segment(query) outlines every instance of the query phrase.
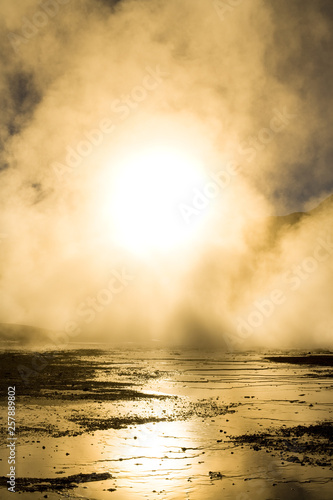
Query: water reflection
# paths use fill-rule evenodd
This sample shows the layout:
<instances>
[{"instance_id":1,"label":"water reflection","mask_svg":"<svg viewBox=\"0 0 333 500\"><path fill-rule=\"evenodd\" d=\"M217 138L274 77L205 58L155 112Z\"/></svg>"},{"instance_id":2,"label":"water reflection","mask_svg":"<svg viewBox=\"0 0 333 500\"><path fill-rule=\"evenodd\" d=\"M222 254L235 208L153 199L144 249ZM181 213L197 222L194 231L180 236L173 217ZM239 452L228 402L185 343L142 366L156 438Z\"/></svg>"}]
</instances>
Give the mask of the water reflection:
<instances>
[{"instance_id":1,"label":"water reflection","mask_svg":"<svg viewBox=\"0 0 333 500\"><path fill-rule=\"evenodd\" d=\"M280 498L325 500L330 498L331 468L316 467L285 461L279 450L253 449L245 443L236 442L234 437L239 435L318 421L329 417L332 411L332 386L329 378L314 379L308 376L308 367L279 366L270 363L257 354L220 355L188 353L175 356L162 350L149 353L138 350L133 352L123 351L80 355L80 351L74 354L74 359L94 368L92 383L102 382L102 396L117 382L125 385L115 387L120 396L112 400L97 395L94 385L86 399L63 399L60 391L55 400L42 393L34 400L26 396L20 407L18 426L20 434L18 472L20 477L59 477L78 473L109 472L114 476L109 480L81 484L70 492L70 497L101 500L112 498L119 500L130 500L163 498L167 500L218 500L225 498L240 500L263 500ZM142 398L124 393L128 388L148 395ZM24 433L23 428L29 422L33 422L35 431ZM109 420L125 425L105 425L104 429L98 423ZM0 457L5 464L7 451L3 446L0 451ZM49 498L63 498L63 493L49 493ZM69 436L56 435L55 430L72 432ZM179 397L149 398L154 394ZM24 493L24 498L35 498L34 494ZM39 436L38 428L50 431Z\"/></svg>"}]
</instances>

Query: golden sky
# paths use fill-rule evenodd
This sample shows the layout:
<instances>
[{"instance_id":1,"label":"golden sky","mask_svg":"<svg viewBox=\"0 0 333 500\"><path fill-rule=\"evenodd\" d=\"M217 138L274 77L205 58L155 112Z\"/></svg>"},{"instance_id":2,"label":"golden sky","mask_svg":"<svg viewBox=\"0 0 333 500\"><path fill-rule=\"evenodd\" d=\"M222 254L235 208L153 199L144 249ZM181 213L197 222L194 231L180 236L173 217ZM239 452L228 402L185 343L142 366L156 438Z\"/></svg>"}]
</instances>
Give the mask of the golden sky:
<instances>
[{"instance_id":1,"label":"golden sky","mask_svg":"<svg viewBox=\"0 0 333 500\"><path fill-rule=\"evenodd\" d=\"M332 192L332 107L330 98L332 75L332 9L329 1L200 0L136 1L23 0L14 2L1 1L2 69L0 78L2 121L0 132L1 245L0 322L29 324L76 334L75 338L189 340L214 339L245 347L252 345L307 345L323 347L330 345L332 275L331 210L327 208L295 228L291 226L275 245L267 240L269 216L312 209Z\"/></svg>"}]
</instances>

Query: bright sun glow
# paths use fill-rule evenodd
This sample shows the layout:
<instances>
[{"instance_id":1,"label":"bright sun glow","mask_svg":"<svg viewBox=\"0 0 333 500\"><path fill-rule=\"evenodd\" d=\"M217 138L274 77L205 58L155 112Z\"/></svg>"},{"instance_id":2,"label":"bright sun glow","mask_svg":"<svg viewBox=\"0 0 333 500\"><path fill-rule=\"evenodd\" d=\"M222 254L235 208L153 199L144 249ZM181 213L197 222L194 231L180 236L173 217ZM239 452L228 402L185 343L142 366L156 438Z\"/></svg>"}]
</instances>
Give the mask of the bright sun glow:
<instances>
[{"instance_id":1,"label":"bright sun glow","mask_svg":"<svg viewBox=\"0 0 333 500\"><path fill-rule=\"evenodd\" d=\"M116 234L119 242L133 252L140 253L153 250L166 251L179 246L190 239L197 228L199 221L193 221L190 225L185 221L179 206L188 200L194 185L199 184L203 174L202 168L197 160L182 152L159 148L143 151L130 157L120 166L113 190L111 210Z\"/></svg>"}]
</instances>

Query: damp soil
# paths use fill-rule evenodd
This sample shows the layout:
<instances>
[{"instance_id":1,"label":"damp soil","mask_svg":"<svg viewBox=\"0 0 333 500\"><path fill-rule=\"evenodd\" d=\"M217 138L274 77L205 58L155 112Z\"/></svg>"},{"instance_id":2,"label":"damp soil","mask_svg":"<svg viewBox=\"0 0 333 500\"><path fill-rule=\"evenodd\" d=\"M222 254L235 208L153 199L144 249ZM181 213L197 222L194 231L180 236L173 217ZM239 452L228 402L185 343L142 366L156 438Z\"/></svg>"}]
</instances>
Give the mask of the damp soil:
<instances>
[{"instance_id":1,"label":"damp soil","mask_svg":"<svg viewBox=\"0 0 333 500\"><path fill-rule=\"evenodd\" d=\"M108 499L111 492L115 500L140 500L144 498L182 499L185 493L190 500L227 498L262 499L283 497L292 499L307 498L325 500L329 498L332 478L332 406L331 355L262 355L254 353L230 354L200 351L190 351L127 349L112 350L72 348L66 351L38 352L17 350L0 352L0 377L16 388L16 430L18 439L16 489L32 500L44 492L50 498ZM0 449L0 494L5 493L7 468L6 431L5 419L1 418ZM6 386L2 385L1 404L6 407Z\"/></svg>"},{"instance_id":2,"label":"damp soil","mask_svg":"<svg viewBox=\"0 0 333 500\"><path fill-rule=\"evenodd\" d=\"M19 478L16 482L16 487L18 491L31 492L37 492L56 491L77 488L79 484L84 483L107 480L112 478L112 475L108 473L93 473L89 474L76 474L65 477L53 478ZM7 486L7 478L2 476L0 478L0 486Z\"/></svg>"},{"instance_id":3,"label":"damp soil","mask_svg":"<svg viewBox=\"0 0 333 500\"><path fill-rule=\"evenodd\" d=\"M231 438L237 444L241 445L246 444L256 451L265 450L274 456L278 456L281 461L289 462L322 467L328 467L332 469L333 459L333 422L322 422L312 425L300 425L292 427L281 427L277 429L269 429L263 432L243 435Z\"/></svg>"}]
</instances>

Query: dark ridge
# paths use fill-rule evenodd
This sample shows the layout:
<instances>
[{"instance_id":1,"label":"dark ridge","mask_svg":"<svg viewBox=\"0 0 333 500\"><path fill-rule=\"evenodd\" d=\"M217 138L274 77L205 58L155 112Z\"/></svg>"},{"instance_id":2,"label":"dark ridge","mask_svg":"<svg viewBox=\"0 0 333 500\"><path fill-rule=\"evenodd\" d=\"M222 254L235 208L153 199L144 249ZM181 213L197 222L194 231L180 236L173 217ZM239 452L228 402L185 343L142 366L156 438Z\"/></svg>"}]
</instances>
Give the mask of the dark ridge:
<instances>
[{"instance_id":1,"label":"dark ridge","mask_svg":"<svg viewBox=\"0 0 333 500\"><path fill-rule=\"evenodd\" d=\"M333 207L333 194L324 199L317 207L316 207L308 211L310 212L307 212L311 215L315 215L319 213L324 211L331 210Z\"/></svg>"},{"instance_id":2,"label":"dark ridge","mask_svg":"<svg viewBox=\"0 0 333 500\"><path fill-rule=\"evenodd\" d=\"M309 355L305 356L279 356L265 357L264 359L275 362L281 363L285 363L301 365L307 365L326 366L333 367L333 355Z\"/></svg>"},{"instance_id":3,"label":"dark ridge","mask_svg":"<svg viewBox=\"0 0 333 500\"><path fill-rule=\"evenodd\" d=\"M289 214L276 216L270 216L263 220L258 221L258 230L252 227L250 231L245 230L246 241L254 248L258 250L267 250L279 244L284 235L288 234L288 231L298 229L304 221L311 221L313 217L322 214L329 213L333 208L333 195L330 195L325 199L316 207L306 212L294 212ZM265 222L264 229L259 229L263 227L263 222Z\"/></svg>"},{"instance_id":4,"label":"dark ridge","mask_svg":"<svg viewBox=\"0 0 333 500\"><path fill-rule=\"evenodd\" d=\"M10 324L4 323L0 323L0 341L15 341L22 345L26 345L34 343L40 343L49 340L47 335L51 333L51 332L45 329L40 328L28 325Z\"/></svg>"}]
</instances>

